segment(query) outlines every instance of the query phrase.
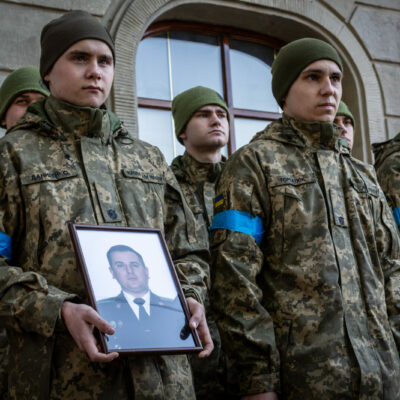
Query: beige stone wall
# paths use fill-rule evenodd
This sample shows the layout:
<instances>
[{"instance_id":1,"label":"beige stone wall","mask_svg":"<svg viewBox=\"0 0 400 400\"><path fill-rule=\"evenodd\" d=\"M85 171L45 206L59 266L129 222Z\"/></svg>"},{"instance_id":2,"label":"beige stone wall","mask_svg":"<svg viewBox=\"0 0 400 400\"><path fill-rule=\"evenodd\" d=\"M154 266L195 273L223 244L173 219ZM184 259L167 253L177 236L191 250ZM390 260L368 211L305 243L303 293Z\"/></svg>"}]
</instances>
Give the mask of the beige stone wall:
<instances>
[{"instance_id":1,"label":"beige stone wall","mask_svg":"<svg viewBox=\"0 0 400 400\"><path fill-rule=\"evenodd\" d=\"M400 0L299 0L293 1L279 0L93 0L10 0L0 2L0 29L2 40L0 46L0 81L11 71L22 65L37 64L39 60L39 37L41 28L46 22L68 10L84 9L99 17L110 30L116 41L117 61L114 88L109 104L126 123L132 132L137 135L137 109L134 61L139 41L148 26L153 22L171 19L211 23L246 29L270 35L287 41L306 36L316 37L330 42L338 49L345 63L344 98L354 113L357 121L357 136L353 154L366 161L372 162L370 143L393 137L400 129Z\"/></svg>"}]
</instances>

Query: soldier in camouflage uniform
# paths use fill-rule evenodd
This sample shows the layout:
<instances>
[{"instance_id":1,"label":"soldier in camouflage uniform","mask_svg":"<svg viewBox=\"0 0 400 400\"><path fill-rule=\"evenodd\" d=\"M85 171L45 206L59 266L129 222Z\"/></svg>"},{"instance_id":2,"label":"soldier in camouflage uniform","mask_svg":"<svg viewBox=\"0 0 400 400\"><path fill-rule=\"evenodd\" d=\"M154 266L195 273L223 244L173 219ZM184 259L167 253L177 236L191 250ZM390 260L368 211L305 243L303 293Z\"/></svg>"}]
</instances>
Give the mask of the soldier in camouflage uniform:
<instances>
[{"instance_id":1,"label":"soldier in camouflage uniform","mask_svg":"<svg viewBox=\"0 0 400 400\"><path fill-rule=\"evenodd\" d=\"M375 157L375 164L374 164L378 179L391 209L398 227L400 228L400 131L395 137L388 141L381 143L372 144Z\"/></svg>"},{"instance_id":2,"label":"soldier in camouflage uniform","mask_svg":"<svg viewBox=\"0 0 400 400\"><path fill-rule=\"evenodd\" d=\"M350 152L352 148L354 141L355 119L351 112L347 106L342 100L340 103L334 120L334 124L338 125L342 129L340 138L339 140L342 145L349 148Z\"/></svg>"},{"instance_id":3,"label":"soldier in camouflage uniform","mask_svg":"<svg viewBox=\"0 0 400 400\"><path fill-rule=\"evenodd\" d=\"M227 162L217 184L211 243L215 273L212 294L224 348L228 361L229 386L246 399L354 399L398 399L400 391L400 242L393 219L372 167L352 157L338 141L342 130L332 123L341 97L342 64L336 50L325 42L315 39L304 38L283 46L272 66L272 86L274 95L284 112L281 118L256 135L249 144L235 152Z\"/></svg>"},{"instance_id":4,"label":"soldier in camouflage uniform","mask_svg":"<svg viewBox=\"0 0 400 400\"><path fill-rule=\"evenodd\" d=\"M41 38L41 75L50 87L51 97L32 105L22 120L10 130L0 143L0 170L2 182L0 200L0 240L1 244L0 291L1 323L6 326L10 343L9 366L9 399L24 399L195 399L190 368L186 355L150 355L117 358L119 353L101 353L92 331L94 327L107 334L113 334L112 326L87 305L87 300L67 229L67 222L90 224L158 228L164 233L192 314L190 325L198 327L205 348L200 356L207 356L213 348L202 307L198 302L205 298L208 264L203 261L207 253L207 244L199 240L197 224L182 195L175 177L158 149L130 136L116 116L102 107L111 89L114 70L114 47L110 35L95 18L84 12L70 12L44 26Z\"/></svg>"},{"instance_id":5,"label":"soldier in camouflage uniform","mask_svg":"<svg viewBox=\"0 0 400 400\"><path fill-rule=\"evenodd\" d=\"M221 153L221 149L227 144L229 136L229 111L227 105L217 92L209 88L198 86L177 95L172 102L172 112L174 119L176 135L181 144L185 146L186 150L183 156L178 156L173 160L171 167L179 183L186 200L197 220L200 226L204 227L204 238L208 242L210 228L213 215L213 201L215 194L215 182L220 173L225 160ZM207 296L206 307L207 321L214 344L213 354L208 359L200 359L195 356L190 356L197 400L206 400L227 398L225 358L222 353L220 336L210 308L209 301Z\"/></svg>"},{"instance_id":6,"label":"soldier in camouflage uniform","mask_svg":"<svg viewBox=\"0 0 400 400\"><path fill-rule=\"evenodd\" d=\"M0 88L0 125L2 128L9 129L18 119L24 115L29 105L49 95L48 90L42 85L39 70L36 66L27 66L26 67L22 67L9 74Z\"/></svg>"},{"instance_id":7,"label":"soldier in camouflage uniform","mask_svg":"<svg viewBox=\"0 0 400 400\"><path fill-rule=\"evenodd\" d=\"M14 125L17 120L24 115L29 105L49 95L48 89L41 85L41 79L39 69L33 66L26 66L16 70L7 76L0 88L0 126L7 129ZM6 332L3 328L0 332L0 398L4 397L7 390L8 348L8 342Z\"/></svg>"}]
</instances>

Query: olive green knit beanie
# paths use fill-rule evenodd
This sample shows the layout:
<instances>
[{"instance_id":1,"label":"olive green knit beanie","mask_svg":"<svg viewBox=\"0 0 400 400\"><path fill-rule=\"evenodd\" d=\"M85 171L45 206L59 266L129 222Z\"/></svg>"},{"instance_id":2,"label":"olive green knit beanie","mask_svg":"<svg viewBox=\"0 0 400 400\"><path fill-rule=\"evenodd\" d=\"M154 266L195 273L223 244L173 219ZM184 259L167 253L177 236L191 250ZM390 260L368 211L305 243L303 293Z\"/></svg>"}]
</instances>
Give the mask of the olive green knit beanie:
<instances>
[{"instance_id":1,"label":"olive green knit beanie","mask_svg":"<svg viewBox=\"0 0 400 400\"><path fill-rule=\"evenodd\" d=\"M42 29L41 36L41 44L40 73L42 78L49 73L54 64L63 53L70 47L77 42L86 39L96 39L105 42L109 47L112 52L115 63L115 52L113 39L107 30L97 19L87 12L78 10L69 12L58 18L51 21Z\"/></svg>"},{"instance_id":2,"label":"olive green knit beanie","mask_svg":"<svg viewBox=\"0 0 400 400\"><path fill-rule=\"evenodd\" d=\"M282 107L282 101L288 92L293 83L304 69L310 64L316 61L323 59L334 61L339 67L342 72L343 70L342 62L336 50L329 44L321 40L312 38L303 38L289 43L280 49L272 65L271 74L272 72L272 92L278 104Z\"/></svg>"},{"instance_id":3,"label":"olive green knit beanie","mask_svg":"<svg viewBox=\"0 0 400 400\"><path fill-rule=\"evenodd\" d=\"M0 121L2 121L9 107L15 99L18 96L26 92L37 92L47 96L49 95L48 90L43 86L38 67L33 66L26 66L16 70L7 76L0 89Z\"/></svg>"},{"instance_id":4,"label":"olive green knit beanie","mask_svg":"<svg viewBox=\"0 0 400 400\"><path fill-rule=\"evenodd\" d=\"M217 92L211 89L201 86L197 86L181 93L174 98L172 102L172 112L174 120L176 137L181 144L183 144L182 140L179 137L189 120L198 109L206 105L213 104L219 106L226 110L228 121L230 121L229 111L225 102Z\"/></svg>"},{"instance_id":5,"label":"olive green knit beanie","mask_svg":"<svg viewBox=\"0 0 400 400\"><path fill-rule=\"evenodd\" d=\"M341 100L338 109L336 113L336 116L345 116L351 119L352 120L353 128L355 128L355 121L354 117L350 111L347 105L342 101Z\"/></svg>"}]
</instances>

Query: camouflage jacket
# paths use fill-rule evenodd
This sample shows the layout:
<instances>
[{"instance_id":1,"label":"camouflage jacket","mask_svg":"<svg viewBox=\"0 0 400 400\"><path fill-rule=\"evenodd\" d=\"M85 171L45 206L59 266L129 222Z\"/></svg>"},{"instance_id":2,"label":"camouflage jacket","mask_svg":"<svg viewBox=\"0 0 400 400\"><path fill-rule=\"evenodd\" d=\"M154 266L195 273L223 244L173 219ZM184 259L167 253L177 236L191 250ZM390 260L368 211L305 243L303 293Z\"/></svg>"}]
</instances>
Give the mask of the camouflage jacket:
<instances>
[{"instance_id":1,"label":"camouflage jacket","mask_svg":"<svg viewBox=\"0 0 400 400\"><path fill-rule=\"evenodd\" d=\"M204 228L202 232L206 241L208 242L209 236L209 230L213 215L213 202L215 194L215 183L219 175L226 160L225 156L220 163L202 163L193 158L189 153L185 152L183 156L176 157L171 164L171 168L177 179L186 200L197 220L199 225ZM226 373L225 358L222 352L221 340L218 329L212 314L212 311L208 297L205 302L207 314L207 320L214 345L213 353L207 359L200 359L195 355L190 357L190 361L192 368L197 399L218 400L226 397Z\"/></svg>"},{"instance_id":2,"label":"camouflage jacket","mask_svg":"<svg viewBox=\"0 0 400 400\"><path fill-rule=\"evenodd\" d=\"M9 238L12 242L11 262L0 258L0 323L6 327L10 344L9 367L9 394L12 399L129 399L164 399L193 397L190 369L186 356L151 356L121 357L110 364L92 363L78 348L59 317L61 303L68 298L78 302L86 302L85 292L67 229L67 222L101 225L114 225L159 228L164 232L180 280L185 294L202 300L206 291L206 262L207 244L197 236L198 229L192 213L184 201L176 179L158 149L130 136L114 114L100 109L74 107L51 97L33 105L23 120L0 141L0 172L2 180L0 202L0 225L1 239Z\"/></svg>"},{"instance_id":3,"label":"camouflage jacket","mask_svg":"<svg viewBox=\"0 0 400 400\"><path fill-rule=\"evenodd\" d=\"M281 399L397 399L400 392L400 363L398 351L400 344L400 243L392 216L371 166L351 157L348 150L338 144L339 130L330 123L302 123L285 117L270 125L247 145L233 154L227 162L217 185L211 243L215 273L212 302L218 310L218 321L230 371L230 385L242 395L273 391L281 392Z\"/></svg>"},{"instance_id":4,"label":"camouflage jacket","mask_svg":"<svg viewBox=\"0 0 400 400\"><path fill-rule=\"evenodd\" d=\"M213 215L213 202L215 195L215 183L219 175L226 160L224 156L220 163L203 163L199 162L186 152L181 156L176 157L171 164L171 168L175 175L179 183L186 200L194 215L198 217L199 223L207 228L207 237Z\"/></svg>"},{"instance_id":5,"label":"camouflage jacket","mask_svg":"<svg viewBox=\"0 0 400 400\"><path fill-rule=\"evenodd\" d=\"M372 145L375 158L375 167L378 179L379 182L391 208L398 227L400 227L400 132L397 136L390 140L382 143L376 143Z\"/></svg>"}]
</instances>

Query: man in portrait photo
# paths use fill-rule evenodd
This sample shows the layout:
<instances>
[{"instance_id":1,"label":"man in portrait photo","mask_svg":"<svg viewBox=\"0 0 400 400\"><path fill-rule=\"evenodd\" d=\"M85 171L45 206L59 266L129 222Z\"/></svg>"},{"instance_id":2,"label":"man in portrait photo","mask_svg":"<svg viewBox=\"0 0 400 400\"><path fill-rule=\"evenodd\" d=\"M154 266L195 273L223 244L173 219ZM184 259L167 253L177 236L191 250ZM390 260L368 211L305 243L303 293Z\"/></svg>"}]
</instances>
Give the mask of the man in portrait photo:
<instances>
[{"instance_id":1,"label":"man in portrait photo","mask_svg":"<svg viewBox=\"0 0 400 400\"><path fill-rule=\"evenodd\" d=\"M118 283L121 288L119 295L101 300L97 302L99 314L115 328L115 334L107 336L109 349L156 348L185 347L194 345L193 339L189 339L189 335L185 334L186 319L178 297L171 299L159 296L151 291L149 287L149 271L141 255L129 246L123 245L115 245L108 250L107 255L111 275Z\"/></svg>"}]
</instances>

